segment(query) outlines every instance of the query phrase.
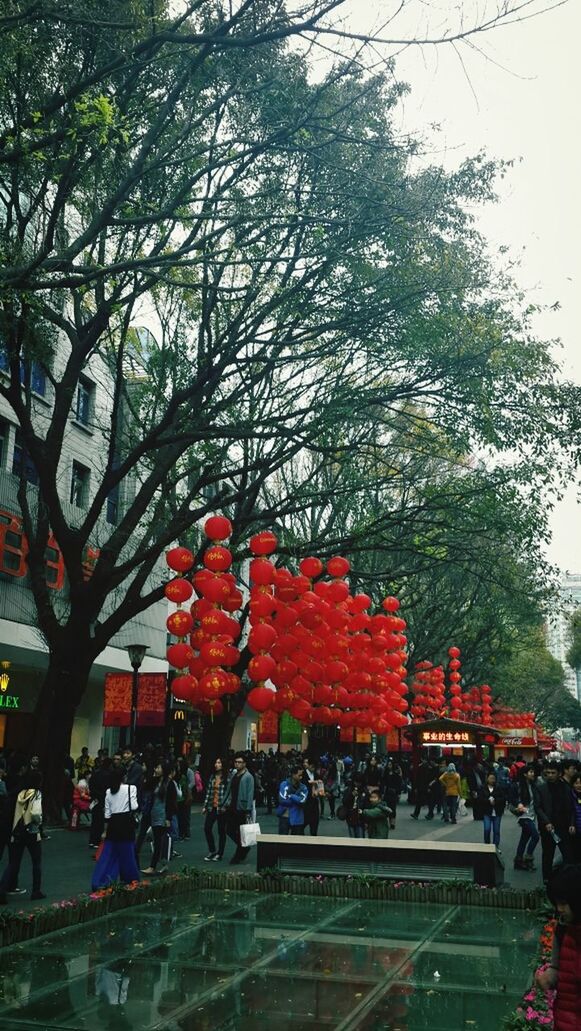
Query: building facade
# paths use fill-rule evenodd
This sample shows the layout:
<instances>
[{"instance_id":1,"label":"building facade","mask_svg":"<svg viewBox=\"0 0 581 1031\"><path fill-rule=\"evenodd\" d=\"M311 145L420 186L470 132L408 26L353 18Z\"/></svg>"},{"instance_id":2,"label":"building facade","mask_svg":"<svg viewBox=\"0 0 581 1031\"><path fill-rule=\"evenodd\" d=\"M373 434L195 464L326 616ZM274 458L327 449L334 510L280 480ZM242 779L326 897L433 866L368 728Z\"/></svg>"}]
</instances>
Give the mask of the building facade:
<instances>
[{"instance_id":1,"label":"building facade","mask_svg":"<svg viewBox=\"0 0 581 1031\"><path fill-rule=\"evenodd\" d=\"M48 662L48 649L36 624L34 599L30 588L26 559L27 543L23 532L17 493L23 470L30 501L34 508L38 478L33 464L28 460L11 406L0 396L0 663L9 680L0 694L0 747L27 750L36 702ZM92 359L79 384L67 426L59 468L59 492L65 514L72 525L81 520L97 488L108 445L106 427L111 425L111 381L105 362L98 356ZM76 716L71 745L72 755L78 755L85 744L93 756L102 743L114 745L116 731L102 729L105 673L131 671L126 645L143 644L148 648L142 672L165 672L166 606L162 601L126 625L100 654L91 671L89 683ZM123 493L131 490L131 483L111 493L84 558L86 577L90 576L102 543L118 521L129 498ZM48 425L52 408L52 387L41 367L31 362L32 417L40 435ZM63 559L56 539L50 538L46 552L46 580L53 593L56 611L61 600L66 611L68 588ZM65 356L56 350L53 371L57 379ZM0 378L7 376L6 353L0 350Z\"/></svg>"},{"instance_id":2,"label":"building facade","mask_svg":"<svg viewBox=\"0 0 581 1031\"><path fill-rule=\"evenodd\" d=\"M576 610L581 608L581 574L574 574L566 573L562 576L560 588L560 606L550 617L547 623L546 632L548 649L555 658L562 663L565 673L565 682L567 689L581 703L581 669L572 669L569 665L566 658L571 642L571 617Z\"/></svg>"}]
</instances>

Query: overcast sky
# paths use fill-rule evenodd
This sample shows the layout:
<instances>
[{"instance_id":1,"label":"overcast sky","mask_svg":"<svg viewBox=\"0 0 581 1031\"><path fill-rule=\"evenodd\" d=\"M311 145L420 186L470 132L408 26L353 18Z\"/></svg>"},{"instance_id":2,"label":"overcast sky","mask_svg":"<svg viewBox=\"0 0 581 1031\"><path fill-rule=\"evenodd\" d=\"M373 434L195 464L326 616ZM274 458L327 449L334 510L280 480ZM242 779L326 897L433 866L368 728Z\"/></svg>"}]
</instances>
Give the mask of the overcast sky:
<instances>
[{"instance_id":1,"label":"overcast sky","mask_svg":"<svg viewBox=\"0 0 581 1031\"><path fill-rule=\"evenodd\" d=\"M581 36L581 0L569 0L563 6L535 19L496 30L477 40L487 57L464 45L457 54L451 46L409 48L397 57L397 76L410 84L413 92L404 102L402 117L405 129L423 132L436 122L441 130L431 136L439 160L449 167L484 148L489 155L515 160L515 166L501 187L501 203L482 212L479 227L493 243L507 245L522 264L516 276L533 301L561 308L537 318L536 331L547 338L560 337L563 345L560 355L565 375L581 384L581 355L579 297L581 278L581 141L579 111L581 95L581 64L577 53ZM552 518L553 538L549 558L563 569L581 572L581 510L573 484ZM408 7L391 26L390 33L411 33L430 16L433 26L451 10L462 8L464 14L496 6L492 3L408 0ZM380 22L399 5L390 0L353 0L352 25L363 31Z\"/></svg>"}]
</instances>

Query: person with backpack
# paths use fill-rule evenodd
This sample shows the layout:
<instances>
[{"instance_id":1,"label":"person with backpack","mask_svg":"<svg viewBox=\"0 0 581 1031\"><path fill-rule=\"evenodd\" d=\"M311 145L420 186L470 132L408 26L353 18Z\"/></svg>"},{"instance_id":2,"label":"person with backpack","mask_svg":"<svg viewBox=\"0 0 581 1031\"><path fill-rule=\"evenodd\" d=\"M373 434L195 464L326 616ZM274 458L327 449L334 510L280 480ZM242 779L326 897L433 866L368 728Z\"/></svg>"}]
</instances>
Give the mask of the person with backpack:
<instances>
[{"instance_id":1,"label":"person with backpack","mask_svg":"<svg viewBox=\"0 0 581 1031\"><path fill-rule=\"evenodd\" d=\"M16 800L9 850L9 862L0 881L0 904L6 904L6 896L12 885L17 883L23 854L26 848L30 854L32 866L32 888L31 899L38 900L46 898L41 889L41 841L42 811L41 774L36 771L30 771L24 778Z\"/></svg>"}]
</instances>

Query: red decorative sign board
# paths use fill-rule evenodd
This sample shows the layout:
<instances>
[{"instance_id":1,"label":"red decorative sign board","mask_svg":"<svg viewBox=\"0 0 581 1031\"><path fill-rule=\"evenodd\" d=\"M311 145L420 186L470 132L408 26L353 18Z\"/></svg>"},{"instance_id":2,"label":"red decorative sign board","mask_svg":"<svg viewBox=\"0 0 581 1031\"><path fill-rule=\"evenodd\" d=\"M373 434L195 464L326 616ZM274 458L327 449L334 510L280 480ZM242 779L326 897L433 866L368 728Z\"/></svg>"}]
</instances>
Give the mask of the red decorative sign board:
<instances>
[{"instance_id":1,"label":"red decorative sign board","mask_svg":"<svg viewBox=\"0 0 581 1031\"><path fill-rule=\"evenodd\" d=\"M258 731L257 738L258 744L268 743L270 744L278 742L278 713L271 711L267 711L260 716L258 726Z\"/></svg>"},{"instance_id":2,"label":"red decorative sign board","mask_svg":"<svg viewBox=\"0 0 581 1031\"><path fill-rule=\"evenodd\" d=\"M165 673L148 673L139 675L138 686L137 727L143 727L164 726L166 719L167 689L167 679Z\"/></svg>"},{"instance_id":3,"label":"red decorative sign board","mask_svg":"<svg viewBox=\"0 0 581 1031\"><path fill-rule=\"evenodd\" d=\"M537 747L537 741L535 737L523 737L515 735L505 734L499 738L497 745L503 747L509 747L516 748L520 747L527 748L533 748Z\"/></svg>"},{"instance_id":4,"label":"red decorative sign board","mask_svg":"<svg viewBox=\"0 0 581 1031\"><path fill-rule=\"evenodd\" d=\"M105 678L103 726L109 726L126 727L130 726L131 714L132 682L132 673L106 673Z\"/></svg>"},{"instance_id":5,"label":"red decorative sign board","mask_svg":"<svg viewBox=\"0 0 581 1031\"><path fill-rule=\"evenodd\" d=\"M162 726L165 724L167 687L166 675L162 673L139 675L138 688L137 726L142 727ZM103 726L129 727L131 722L132 689L133 677L132 673L106 673L105 680Z\"/></svg>"}]
</instances>

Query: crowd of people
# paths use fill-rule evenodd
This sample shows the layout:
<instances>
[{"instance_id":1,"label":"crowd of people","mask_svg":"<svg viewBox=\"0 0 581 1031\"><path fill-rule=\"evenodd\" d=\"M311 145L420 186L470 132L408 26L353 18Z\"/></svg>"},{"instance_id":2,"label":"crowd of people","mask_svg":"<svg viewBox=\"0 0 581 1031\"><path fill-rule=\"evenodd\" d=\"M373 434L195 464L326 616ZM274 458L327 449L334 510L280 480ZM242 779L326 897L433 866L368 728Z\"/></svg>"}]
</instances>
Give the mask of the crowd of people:
<instances>
[{"instance_id":1,"label":"crowd of people","mask_svg":"<svg viewBox=\"0 0 581 1031\"><path fill-rule=\"evenodd\" d=\"M396 827L400 802L405 793L414 807L409 816L416 821L425 807L425 819L456 823L462 814L483 822L483 842L494 844L500 853L502 819L507 811L518 821L520 836L514 858L515 869L533 871L535 847L541 843L543 881L550 878L556 850L560 851L564 863L581 862L581 770L575 761L526 764L519 755L516 760L487 763L474 759L423 758L415 769L404 760L367 753L360 759L328 753L316 758L292 749L286 752L238 752L216 757L205 785L202 780L196 757L176 759L149 745L138 757L129 745L111 756L102 748L94 759L84 747L78 759L67 758L65 780L71 784L64 797L64 816L71 831L87 826L90 846L96 856L91 885L96 889L119 879L126 882L167 871L171 858L180 858L179 843L191 837L191 811L193 802L201 803L208 862L223 861L228 838L235 844L230 864L241 864L249 852L242 826L254 820L257 805L276 815L279 834L318 835L321 821L344 821L350 838L387 838ZM48 836L43 827L41 770L36 755L28 760L0 755L0 860L8 850L8 861L0 879L0 902L9 894L22 892L17 882L24 852L30 853L33 876L32 898L42 899L42 839ZM141 865L145 845L148 858Z\"/></svg>"},{"instance_id":2,"label":"crowd of people","mask_svg":"<svg viewBox=\"0 0 581 1031\"><path fill-rule=\"evenodd\" d=\"M581 765L574 760L560 761L554 758L526 764L520 755L513 761L503 760L487 763L477 760L462 760L458 763L423 758L412 777L415 803L411 818L418 819L423 807L427 808L425 819L430 820L440 813L442 821L456 823L461 805L464 812L471 810L474 819L483 821L483 842L494 844L500 852L502 818L507 811L519 822L520 836L513 862L515 869L534 871L534 853L539 841L541 845L543 882L547 883L552 871L556 850L560 852L564 863L581 863Z\"/></svg>"}]
</instances>

